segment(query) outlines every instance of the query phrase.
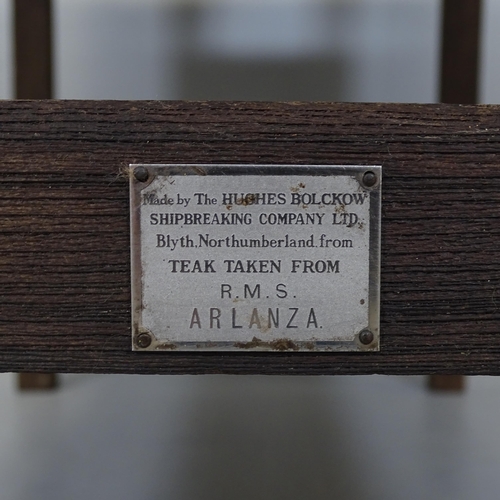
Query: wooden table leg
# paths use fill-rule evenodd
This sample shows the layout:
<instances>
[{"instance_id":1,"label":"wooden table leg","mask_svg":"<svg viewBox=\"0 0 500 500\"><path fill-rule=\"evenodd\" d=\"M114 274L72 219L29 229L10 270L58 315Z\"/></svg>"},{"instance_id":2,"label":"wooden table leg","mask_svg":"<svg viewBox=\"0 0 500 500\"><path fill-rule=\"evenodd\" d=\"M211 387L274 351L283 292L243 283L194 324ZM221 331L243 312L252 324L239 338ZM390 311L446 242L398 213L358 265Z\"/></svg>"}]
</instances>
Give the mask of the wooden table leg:
<instances>
[{"instance_id":1,"label":"wooden table leg","mask_svg":"<svg viewBox=\"0 0 500 500\"><path fill-rule=\"evenodd\" d=\"M440 89L440 99L443 103L466 104L475 104L477 100L478 68L479 62L479 43L481 4L481 0L443 0L443 8ZM465 377L460 375L431 375L429 381L428 387L433 390L452 391L462 391L465 387Z\"/></svg>"},{"instance_id":2,"label":"wooden table leg","mask_svg":"<svg viewBox=\"0 0 500 500\"><path fill-rule=\"evenodd\" d=\"M442 391L463 391L465 387L465 377L461 375L430 375L428 382L428 387L433 390Z\"/></svg>"},{"instance_id":3,"label":"wooden table leg","mask_svg":"<svg viewBox=\"0 0 500 500\"><path fill-rule=\"evenodd\" d=\"M481 6L481 0L443 0L443 8L441 46L440 101L444 103L459 104L477 104L477 98L479 55L479 41Z\"/></svg>"},{"instance_id":4,"label":"wooden table leg","mask_svg":"<svg viewBox=\"0 0 500 500\"><path fill-rule=\"evenodd\" d=\"M14 0L15 49L15 86L17 99L52 99L52 56L51 15L51 0ZM51 389L57 386L57 374L43 373L20 373L17 386L22 390L41 389Z\"/></svg>"},{"instance_id":5,"label":"wooden table leg","mask_svg":"<svg viewBox=\"0 0 500 500\"><path fill-rule=\"evenodd\" d=\"M56 388L58 384L58 379L56 374L52 373L18 373L18 388L21 390L47 390Z\"/></svg>"}]
</instances>

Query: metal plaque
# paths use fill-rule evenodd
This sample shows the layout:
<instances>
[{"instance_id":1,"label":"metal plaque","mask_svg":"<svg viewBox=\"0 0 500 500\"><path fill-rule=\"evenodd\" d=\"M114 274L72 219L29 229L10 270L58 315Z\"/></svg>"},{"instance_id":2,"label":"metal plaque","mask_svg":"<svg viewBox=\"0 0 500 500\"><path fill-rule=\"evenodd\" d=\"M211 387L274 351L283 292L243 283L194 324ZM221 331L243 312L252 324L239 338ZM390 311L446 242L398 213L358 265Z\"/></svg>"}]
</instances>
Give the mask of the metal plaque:
<instances>
[{"instance_id":1,"label":"metal plaque","mask_svg":"<svg viewBox=\"0 0 500 500\"><path fill-rule=\"evenodd\" d=\"M132 348L136 351L321 351L379 351L379 327L381 166L181 165L171 165L130 165L132 285Z\"/></svg>"}]
</instances>

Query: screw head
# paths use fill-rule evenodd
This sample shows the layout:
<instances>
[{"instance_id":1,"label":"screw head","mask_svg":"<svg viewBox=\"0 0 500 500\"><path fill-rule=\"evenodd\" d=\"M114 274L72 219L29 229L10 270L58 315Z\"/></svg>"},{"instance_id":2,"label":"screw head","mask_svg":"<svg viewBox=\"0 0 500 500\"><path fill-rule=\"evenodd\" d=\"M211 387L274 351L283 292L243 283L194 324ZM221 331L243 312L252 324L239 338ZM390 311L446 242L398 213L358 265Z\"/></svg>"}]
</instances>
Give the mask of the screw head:
<instances>
[{"instance_id":1,"label":"screw head","mask_svg":"<svg viewBox=\"0 0 500 500\"><path fill-rule=\"evenodd\" d=\"M368 187L372 187L376 184L377 180L377 177L375 173L371 171L367 171L363 176L362 183L363 181L364 186Z\"/></svg>"},{"instance_id":2,"label":"screw head","mask_svg":"<svg viewBox=\"0 0 500 500\"><path fill-rule=\"evenodd\" d=\"M358 337L360 342L364 345L368 345L372 343L374 339L374 334L369 330L364 330L360 332L359 337Z\"/></svg>"},{"instance_id":3,"label":"screw head","mask_svg":"<svg viewBox=\"0 0 500 500\"><path fill-rule=\"evenodd\" d=\"M152 340L151 336L147 333L140 333L136 338L136 343L138 347L142 348L146 348L150 346L152 342Z\"/></svg>"},{"instance_id":4,"label":"screw head","mask_svg":"<svg viewBox=\"0 0 500 500\"><path fill-rule=\"evenodd\" d=\"M142 166L139 166L134 169L134 176L136 180L140 182L144 182L148 180L149 174L148 169Z\"/></svg>"}]
</instances>

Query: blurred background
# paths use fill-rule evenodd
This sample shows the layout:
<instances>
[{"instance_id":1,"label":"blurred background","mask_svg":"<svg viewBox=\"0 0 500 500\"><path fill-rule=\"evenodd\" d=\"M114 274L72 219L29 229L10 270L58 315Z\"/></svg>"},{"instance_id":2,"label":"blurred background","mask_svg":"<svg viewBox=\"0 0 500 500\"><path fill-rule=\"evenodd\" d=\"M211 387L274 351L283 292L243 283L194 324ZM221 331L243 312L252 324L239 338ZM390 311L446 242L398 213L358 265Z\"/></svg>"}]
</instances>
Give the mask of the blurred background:
<instances>
[{"instance_id":1,"label":"blurred background","mask_svg":"<svg viewBox=\"0 0 500 500\"><path fill-rule=\"evenodd\" d=\"M0 375L0 498L9 500L60 499L302 499L496 499L500 490L500 430L496 427L500 406L500 385L494 377L470 377L464 393L429 393L423 377L321 377L61 375L59 389L53 392L18 392L13 374ZM53 0L54 90L55 98L98 99L219 99L438 102L439 91L441 1L435 0ZM500 1L483 0L478 102L500 103ZM10 0L0 0L0 99L14 98L12 6Z\"/></svg>"},{"instance_id":2,"label":"blurred background","mask_svg":"<svg viewBox=\"0 0 500 500\"><path fill-rule=\"evenodd\" d=\"M53 0L54 34L54 94L56 98L101 99L235 99L436 102L438 94L441 1L435 0ZM500 32L497 28L500 17L500 1L483 0L479 99L486 103L500 102ZM0 98L12 98L14 94L11 0L0 0Z\"/></svg>"}]
</instances>

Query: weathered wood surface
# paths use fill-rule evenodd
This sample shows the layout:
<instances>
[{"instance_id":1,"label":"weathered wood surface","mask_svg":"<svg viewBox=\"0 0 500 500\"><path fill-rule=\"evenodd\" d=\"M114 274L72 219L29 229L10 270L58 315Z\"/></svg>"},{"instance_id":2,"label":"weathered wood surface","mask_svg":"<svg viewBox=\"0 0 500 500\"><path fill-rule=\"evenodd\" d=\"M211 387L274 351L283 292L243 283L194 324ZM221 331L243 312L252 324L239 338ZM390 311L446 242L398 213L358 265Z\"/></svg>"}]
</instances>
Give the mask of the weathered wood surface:
<instances>
[{"instance_id":1,"label":"weathered wood surface","mask_svg":"<svg viewBox=\"0 0 500 500\"><path fill-rule=\"evenodd\" d=\"M137 373L392 374L500 374L500 165L500 108L491 106L292 103L228 103L46 101L0 101L0 288L0 371L118 372ZM129 163L170 163L382 164L383 170L381 353L133 353L130 348L130 287L128 181L124 172Z\"/></svg>"}]
</instances>

